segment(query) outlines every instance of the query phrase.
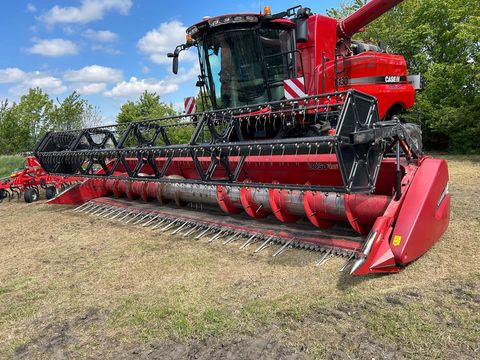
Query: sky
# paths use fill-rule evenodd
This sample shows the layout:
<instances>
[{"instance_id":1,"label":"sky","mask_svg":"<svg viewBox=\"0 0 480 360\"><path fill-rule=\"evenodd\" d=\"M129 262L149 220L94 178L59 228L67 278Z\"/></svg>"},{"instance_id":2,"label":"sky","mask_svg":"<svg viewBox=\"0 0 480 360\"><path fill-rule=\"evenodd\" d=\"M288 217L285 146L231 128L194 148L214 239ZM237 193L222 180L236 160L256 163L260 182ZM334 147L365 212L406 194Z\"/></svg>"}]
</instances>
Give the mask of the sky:
<instances>
[{"instance_id":1,"label":"sky","mask_svg":"<svg viewBox=\"0 0 480 360\"><path fill-rule=\"evenodd\" d=\"M77 91L101 112L104 124L113 123L121 105L127 101L137 99L144 90L159 93L162 101L173 104L178 109L183 108L183 99L188 96L194 96L199 90L194 86L198 75L198 61L193 49L180 55L180 63L178 75L171 73L171 61L166 54L185 41L185 28L200 21L202 17L241 12L259 12L264 5L269 5L274 13L299 4L310 8L316 13L325 14L327 9L338 6L340 0L304 1L283 0L261 1L244 0L232 1L208 0L195 1L131 0L32 0L28 1L4 2L0 17L1 44L0 49L0 100L16 101L32 87L40 87L52 97L60 101L73 91Z\"/></svg>"}]
</instances>

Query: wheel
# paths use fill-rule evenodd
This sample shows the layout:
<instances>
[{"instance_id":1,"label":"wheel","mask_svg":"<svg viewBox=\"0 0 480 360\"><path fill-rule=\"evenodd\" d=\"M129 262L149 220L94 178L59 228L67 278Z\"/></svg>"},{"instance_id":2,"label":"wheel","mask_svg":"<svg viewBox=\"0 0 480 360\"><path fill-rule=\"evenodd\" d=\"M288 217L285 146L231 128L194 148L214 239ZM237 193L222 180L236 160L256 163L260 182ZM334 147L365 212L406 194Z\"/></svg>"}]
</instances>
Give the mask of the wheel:
<instances>
[{"instance_id":1,"label":"wheel","mask_svg":"<svg viewBox=\"0 0 480 360\"><path fill-rule=\"evenodd\" d=\"M24 199L26 203L31 203L37 201L39 197L37 192L36 190L32 188L28 188L24 193Z\"/></svg>"},{"instance_id":2,"label":"wheel","mask_svg":"<svg viewBox=\"0 0 480 360\"><path fill-rule=\"evenodd\" d=\"M7 195L5 189L0 189L0 204L3 200L3 199L7 197Z\"/></svg>"},{"instance_id":3,"label":"wheel","mask_svg":"<svg viewBox=\"0 0 480 360\"><path fill-rule=\"evenodd\" d=\"M53 198L57 195L57 189L53 186L48 186L45 191L46 196L47 200L49 200Z\"/></svg>"}]
</instances>

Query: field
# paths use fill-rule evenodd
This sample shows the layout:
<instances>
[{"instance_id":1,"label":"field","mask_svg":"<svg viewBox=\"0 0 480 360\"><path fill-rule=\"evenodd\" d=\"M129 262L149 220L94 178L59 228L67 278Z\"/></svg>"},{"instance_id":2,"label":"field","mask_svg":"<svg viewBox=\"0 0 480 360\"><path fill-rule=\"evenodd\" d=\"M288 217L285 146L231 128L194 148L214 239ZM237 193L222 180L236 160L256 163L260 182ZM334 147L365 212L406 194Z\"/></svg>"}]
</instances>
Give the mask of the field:
<instances>
[{"instance_id":1,"label":"field","mask_svg":"<svg viewBox=\"0 0 480 360\"><path fill-rule=\"evenodd\" d=\"M17 155L0 155L0 178L3 178L9 176L12 172L14 170L21 168L25 166L25 157Z\"/></svg>"},{"instance_id":2,"label":"field","mask_svg":"<svg viewBox=\"0 0 480 360\"><path fill-rule=\"evenodd\" d=\"M468 359L480 357L480 266L476 255L480 238L480 157L449 156L452 200L452 219L448 231L431 251L397 275L353 277L338 271L343 264L343 259L333 259L318 268L313 265L320 255L298 250L288 251L279 258L272 258L273 248L253 256L252 251L240 250L238 245L229 246L173 236L90 216L79 216L68 207L51 206L41 202L30 204L16 201L0 204L0 358L101 358L124 359L130 358L263 359L307 359L311 358L372 359L424 358L447 359Z\"/></svg>"}]
</instances>

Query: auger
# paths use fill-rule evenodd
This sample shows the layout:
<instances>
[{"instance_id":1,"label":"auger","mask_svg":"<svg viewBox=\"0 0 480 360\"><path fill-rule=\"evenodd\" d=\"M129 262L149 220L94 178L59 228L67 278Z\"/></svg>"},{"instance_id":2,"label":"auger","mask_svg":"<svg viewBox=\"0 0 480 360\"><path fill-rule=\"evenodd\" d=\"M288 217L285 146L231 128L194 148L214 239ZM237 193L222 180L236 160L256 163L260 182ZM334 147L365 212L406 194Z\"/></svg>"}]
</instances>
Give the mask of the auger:
<instances>
[{"instance_id":1,"label":"auger","mask_svg":"<svg viewBox=\"0 0 480 360\"><path fill-rule=\"evenodd\" d=\"M424 156L421 143L421 130L417 125L402 123L399 114L413 105L417 77L408 77L404 57L389 54L378 46L351 40L350 36L401 1L373 0L342 21L313 13L310 9L298 6L274 15L267 6L262 14L237 14L206 18L187 29L186 43L178 46L169 56L173 58L173 72L178 73L179 52L192 48L197 50L200 63L199 87L202 104L212 104L208 111L194 112L195 100L188 97L184 114L123 124L68 131L47 133L36 146L35 155L48 173L60 176L78 176L87 180L49 201L54 204L77 204L76 211L144 227L176 236L227 244L239 243L242 251L251 247L257 253L275 244L279 245L274 257L293 247L324 252L316 264L320 266L334 255L347 258L341 270L350 269L350 273L395 272L427 251L441 236L449 225L450 197L448 190L448 169L445 161Z\"/></svg>"}]
</instances>

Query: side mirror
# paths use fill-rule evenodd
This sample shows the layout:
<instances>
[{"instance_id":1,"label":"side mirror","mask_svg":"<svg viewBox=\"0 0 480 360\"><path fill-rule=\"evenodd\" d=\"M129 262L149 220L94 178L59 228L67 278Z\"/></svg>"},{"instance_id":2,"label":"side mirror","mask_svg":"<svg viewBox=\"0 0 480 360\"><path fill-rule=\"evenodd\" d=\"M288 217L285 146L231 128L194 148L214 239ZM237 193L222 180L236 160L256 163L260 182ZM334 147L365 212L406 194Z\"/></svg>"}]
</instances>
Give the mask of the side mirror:
<instances>
[{"instance_id":1,"label":"side mirror","mask_svg":"<svg viewBox=\"0 0 480 360\"><path fill-rule=\"evenodd\" d=\"M166 57L173 58L172 67L172 72L175 74L179 73L178 72L178 61L179 53L180 53L182 49L178 46L177 46L174 51L173 53L168 53Z\"/></svg>"},{"instance_id":2,"label":"side mirror","mask_svg":"<svg viewBox=\"0 0 480 360\"><path fill-rule=\"evenodd\" d=\"M172 67L172 72L175 74L179 73L178 72L178 56L177 56L173 58Z\"/></svg>"},{"instance_id":3,"label":"side mirror","mask_svg":"<svg viewBox=\"0 0 480 360\"><path fill-rule=\"evenodd\" d=\"M299 18L301 19L296 19L294 20L296 24L295 33L295 38L296 42L300 43L307 42L308 40L308 18Z\"/></svg>"}]
</instances>

